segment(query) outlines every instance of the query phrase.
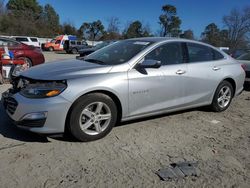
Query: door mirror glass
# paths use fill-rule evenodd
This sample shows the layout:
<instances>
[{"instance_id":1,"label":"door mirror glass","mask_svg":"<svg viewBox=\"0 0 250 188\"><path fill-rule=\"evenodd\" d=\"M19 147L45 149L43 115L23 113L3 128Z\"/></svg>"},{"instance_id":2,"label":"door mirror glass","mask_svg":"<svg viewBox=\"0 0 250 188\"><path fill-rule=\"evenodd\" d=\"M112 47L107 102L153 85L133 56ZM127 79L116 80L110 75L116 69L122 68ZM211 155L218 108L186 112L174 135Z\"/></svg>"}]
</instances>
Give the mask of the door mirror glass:
<instances>
[{"instance_id":1,"label":"door mirror glass","mask_svg":"<svg viewBox=\"0 0 250 188\"><path fill-rule=\"evenodd\" d=\"M148 59L146 60L145 60L140 64L139 65L140 68L159 68L161 65L161 61L154 60Z\"/></svg>"}]
</instances>

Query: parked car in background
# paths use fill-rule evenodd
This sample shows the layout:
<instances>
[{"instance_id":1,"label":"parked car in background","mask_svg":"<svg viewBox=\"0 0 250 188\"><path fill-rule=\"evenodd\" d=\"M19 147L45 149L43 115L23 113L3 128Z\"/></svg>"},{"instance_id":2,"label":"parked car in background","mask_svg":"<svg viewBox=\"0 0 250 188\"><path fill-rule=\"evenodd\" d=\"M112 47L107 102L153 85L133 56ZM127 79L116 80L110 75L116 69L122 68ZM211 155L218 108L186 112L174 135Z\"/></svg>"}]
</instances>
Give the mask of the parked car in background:
<instances>
[{"instance_id":1,"label":"parked car in background","mask_svg":"<svg viewBox=\"0 0 250 188\"><path fill-rule=\"evenodd\" d=\"M36 37L19 36L11 36L11 38L19 42L32 46L36 47L41 48L41 45L39 39Z\"/></svg>"},{"instance_id":2,"label":"parked car in background","mask_svg":"<svg viewBox=\"0 0 250 188\"><path fill-rule=\"evenodd\" d=\"M242 55L248 52L250 52L250 49L238 49L233 51L232 51L230 55L234 58L236 59Z\"/></svg>"},{"instance_id":3,"label":"parked car in background","mask_svg":"<svg viewBox=\"0 0 250 188\"><path fill-rule=\"evenodd\" d=\"M23 43L19 42L9 38L1 38L0 36L0 58L4 52L4 46L7 46L10 52L11 50L14 54L14 58L17 59L25 59L25 61L27 61L29 65L29 67L36 65L41 64L45 62L45 60L40 48L37 48L33 46L27 45Z\"/></svg>"},{"instance_id":4,"label":"parked car in background","mask_svg":"<svg viewBox=\"0 0 250 188\"><path fill-rule=\"evenodd\" d=\"M64 51L65 49L66 53L71 53L76 54L80 51L79 50L85 49L89 47L87 43L86 42L86 41L70 40L65 40L64 45Z\"/></svg>"},{"instance_id":5,"label":"parked car in background","mask_svg":"<svg viewBox=\"0 0 250 188\"><path fill-rule=\"evenodd\" d=\"M237 58L238 62L239 62L244 65L245 70L246 74L246 78L245 80L249 85L250 83L250 52L246 53L242 55Z\"/></svg>"},{"instance_id":6,"label":"parked car in background","mask_svg":"<svg viewBox=\"0 0 250 188\"><path fill-rule=\"evenodd\" d=\"M58 36L50 41L51 42L46 42L43 48L45 49L43 50L54 51L63 51L64 49L64 42L67 40L76 40L76 36L68 35L60 35Z\"/></svg>"},{"instance_id":7,"label":"parked car in background","mask_svg":"<svg viewBox=\"0 0 250 188\"><path fill-rule=\"evenodd\" d=\"M223 52L214 47L200 42L183 39L161 38L140 38L116 42L89 55L84 59L50 63L35 67L24 72L13 82L13 88L3 94L3 103L8 114L16 123L18 127L38 133L50 134L68 131L75 137L82 141L92 141L103 137L108 134L118 121L123 121L202 106L210 106L213 111L220 112L226 110L230 105L233 98L242 92L245 76L245 72L238 62Z\"/></svg>"},{"instance_id":8,"label":"parked car in background","mask_svg":"<svg viewBox=\"0 0 250 188\"><path fill-rule=\"evenodd\" d=\"M79 50L79 52L77 53L81 54L75 58L79 58L84 57L100 49L113 43L117 41L105 41L101 43L100 43L93 47L89 48L87 48Z\"/></svg>"}]
</instances>

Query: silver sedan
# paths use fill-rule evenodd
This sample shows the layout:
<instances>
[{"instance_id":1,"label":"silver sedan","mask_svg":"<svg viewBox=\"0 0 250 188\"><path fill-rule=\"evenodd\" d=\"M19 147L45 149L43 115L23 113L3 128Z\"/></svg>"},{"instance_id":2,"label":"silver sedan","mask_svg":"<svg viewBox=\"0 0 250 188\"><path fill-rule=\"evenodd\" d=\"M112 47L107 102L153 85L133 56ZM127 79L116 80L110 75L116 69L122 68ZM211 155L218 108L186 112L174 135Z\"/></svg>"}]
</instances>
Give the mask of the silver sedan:
<instances>
[{"instance_id":1,"label":"silver sedan","mask_svg":"<svg viewBox=\"0 0 250 188\"><path fill-rule=\"evenodd\" d=\"M210 106L213 111L220 112L226 110L234 97L241 93L245 77L245 73L240 64L224 53L209 45L199 42L181 39L163 38L139 38L120 41L97 51L83 59L57 62L36 66L25 72L13 80L13 88L3 94L3 104L8 114L18 127L37 133L50 134L69 132L80 141L91 141L105 137L118 122L123 121L197 107L204 106Z\"/></svg>"}]
</instances>

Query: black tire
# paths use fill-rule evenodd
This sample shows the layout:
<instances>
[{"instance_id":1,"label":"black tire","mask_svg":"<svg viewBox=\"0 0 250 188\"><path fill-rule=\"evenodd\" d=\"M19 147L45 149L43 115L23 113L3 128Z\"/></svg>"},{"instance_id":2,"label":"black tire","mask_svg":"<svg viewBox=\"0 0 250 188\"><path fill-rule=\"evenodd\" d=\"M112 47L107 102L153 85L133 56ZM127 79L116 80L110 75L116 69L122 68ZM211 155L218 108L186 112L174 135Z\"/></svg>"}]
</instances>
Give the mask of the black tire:
<instances>
[{"instance_id":1,"label":"black tire","mask_svg":"<svg viewBox=\"0 0 250 188\"><path fill-rule=\"evenodd\" d=\"M49 47L48 49L51 53L52 51L53 53L54 49L53 47Z\"/></svg>"},{"instance_id":2,"label":"black tire","mask_svg":"<svg viewBox=\"0 0 250 188\"><path fill-rule=\"evenodd\" d=\"M79 51L75 48L74 48L71 50L72 54L77 54L78 52Z\"/></svg>"},{"instance_id":3,"label":"black tire","mask_svg":"<svg viewBox=\"0 0 250 188\"><path fill-rule=\"evenodd\" d=\"M221 82L217 88L215 93L213 99L211 106L210 106L213 111L217 112L221 112L226 110L230 105L233 97L234 91L233 87L231 83L225 80ZM221 95L222 90L226 89L227 87L230 90L228 96L230 96L230 99L224 99L228 102L225 102L224 106L223 104L224 103L220 104L219 100L222 96Z\"/></svg>"},{"instance_id":4,"label":"black tire","mask_svg":"<svg viewBox=\"0 0 250 188\"><path fill-rule=\"evenodd\" d=\"M25 57L21 57L17 59L23 59L27 64L29 68L33 66L33 63L32 62L29 58Z\"/></svg>"},{"instance_id":5,"label":"black tire","mask_svg":"<svg viewBox=\"0 0 250 188\"><path fill-rule=\"evenodd\" d=\"M33 65L32 62L29 58L25 58L25 60L29 67L30 69Z\"/></svg>"},{"instance_id":6,"label":"black tire","mask_svg":"<svg viewBox=\"0 0 250 188\"><path fill-rule=\"evenodd\" d=\"M93 94L88 94L83 96L77 100L71 109L69 116L69 120L67 125L67 129L77 140L86 142L87 141L93 141L102 138L108 134L116 123L117 119L117 109L116 105L112 99L108 96L104 94L98 93L91 93ZM80 124L80 120L82 122L84 117L85 123L86 124L91 121L96 121L96 116L91 119L86 120L87 116L83 117L85 115L82 115L88 106L94 105L96 103L102 103L107 107L109 108L109 114L111 114L111 116L109 120L100 120L99 126L102 123L104 123L100 121L105 121L104 126L99 128L107 127L105 129L95 135L92 135L86 131L93 131L91 130L98 132L95 126L96 122L91 124L93 125L83 131ZM86 111L90 112L90 109Z\"/></svg>"}]
</instances>

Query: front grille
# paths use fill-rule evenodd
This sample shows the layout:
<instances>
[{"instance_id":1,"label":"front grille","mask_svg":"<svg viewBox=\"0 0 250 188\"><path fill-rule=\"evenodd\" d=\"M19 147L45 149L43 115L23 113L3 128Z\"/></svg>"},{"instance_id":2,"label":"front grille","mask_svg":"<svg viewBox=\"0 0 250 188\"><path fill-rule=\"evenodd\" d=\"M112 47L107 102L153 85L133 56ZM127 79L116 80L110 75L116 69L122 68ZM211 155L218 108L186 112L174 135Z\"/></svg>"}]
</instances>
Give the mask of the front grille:
<instances>
[{"instance_id":1,"label":"front grille","mask_svg":"<svg viewBox=\"0 0 250 188\"><path fill-rule=\"evenodd\" d=\"M8 112L12 115L14 114L18 105L18 103L15 99L11 97L8 97L4 99L4 106Z\"/></svg>"}]
</instances>

